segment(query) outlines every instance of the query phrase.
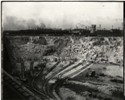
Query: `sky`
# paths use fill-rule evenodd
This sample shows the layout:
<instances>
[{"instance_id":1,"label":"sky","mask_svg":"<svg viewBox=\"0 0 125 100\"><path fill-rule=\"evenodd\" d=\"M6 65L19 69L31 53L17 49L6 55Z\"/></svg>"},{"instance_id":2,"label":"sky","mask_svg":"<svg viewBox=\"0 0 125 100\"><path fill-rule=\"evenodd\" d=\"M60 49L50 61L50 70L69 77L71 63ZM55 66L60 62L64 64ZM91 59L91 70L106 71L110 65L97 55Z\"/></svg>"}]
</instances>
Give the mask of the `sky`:
<instances>
[{"instance_id":1,"label":"sky","mask_svg":"<svg viewBox=\"0 0 125 100\"><path fill-rule=\"evenodd\" d=\"M4 2L2 5L2 26L4 30L12 30L25 29L37 27L37 26L47 28L59 28L66 29L80 27L78 28L83 28L86 26L91 26L92 24L96 24L97 26L98 27L101 23L102 28L104 28L111 29L113 25L113 28L118 28L118 27L122 28L123 22L123 3L121 2Z\"/></svg>"}]
</instances>

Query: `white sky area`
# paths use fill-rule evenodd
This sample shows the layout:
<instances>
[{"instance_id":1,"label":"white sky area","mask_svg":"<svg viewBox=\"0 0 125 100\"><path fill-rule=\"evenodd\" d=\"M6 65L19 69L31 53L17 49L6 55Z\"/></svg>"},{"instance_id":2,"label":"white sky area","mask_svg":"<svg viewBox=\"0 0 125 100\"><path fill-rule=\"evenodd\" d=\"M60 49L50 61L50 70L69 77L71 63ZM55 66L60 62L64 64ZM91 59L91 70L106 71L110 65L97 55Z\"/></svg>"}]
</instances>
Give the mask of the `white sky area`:
<instances>
[{"instance_id":1,"label":"white sky area","mask_svg":"<svg viewBox=\"0 0 125 100\"><path fill-rule=\"evenodd\" d=\"M64 28L62 29L69 28L74 28L77 26L81 28L82 27L87 26L91 26L91 24L96 24L98 28L99 24L101 24L102 28L106 28L111 29L113 24L114 29L119 27L122 28L123 24L123 3L121 2L4 2L2 5L2 20L3 28L8 29L14 29L20 27L20 28L24 28L35 25L34 26L38 25L39 26L44 24L46 27L53 28Z\"/></svg>"}]
</instances>

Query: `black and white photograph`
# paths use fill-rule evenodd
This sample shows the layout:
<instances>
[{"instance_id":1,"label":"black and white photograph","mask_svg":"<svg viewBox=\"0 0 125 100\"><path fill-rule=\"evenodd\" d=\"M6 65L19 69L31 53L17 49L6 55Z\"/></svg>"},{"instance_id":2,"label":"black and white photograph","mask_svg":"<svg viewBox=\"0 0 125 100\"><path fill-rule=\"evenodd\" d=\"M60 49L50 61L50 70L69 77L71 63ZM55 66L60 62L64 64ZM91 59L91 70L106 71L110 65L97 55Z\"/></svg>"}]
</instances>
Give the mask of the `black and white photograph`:
<instances>
[{"instance_id":1,"label":"black and white photograph","mask_svg":"<svg viewBox=\"0 0 125 100\"><path fill-rule=\"evenodd\" d=\"M123 11L123 2L57 2L18 2L11 2L3 1L1 7L2 5L2 15L1 50L2 54L1 57L2 61L1 72L2 79L1 88L1 94L2 100L123 100L124 96L123 59L123 28L124 24Z\"/></svg>"}]
</instances>

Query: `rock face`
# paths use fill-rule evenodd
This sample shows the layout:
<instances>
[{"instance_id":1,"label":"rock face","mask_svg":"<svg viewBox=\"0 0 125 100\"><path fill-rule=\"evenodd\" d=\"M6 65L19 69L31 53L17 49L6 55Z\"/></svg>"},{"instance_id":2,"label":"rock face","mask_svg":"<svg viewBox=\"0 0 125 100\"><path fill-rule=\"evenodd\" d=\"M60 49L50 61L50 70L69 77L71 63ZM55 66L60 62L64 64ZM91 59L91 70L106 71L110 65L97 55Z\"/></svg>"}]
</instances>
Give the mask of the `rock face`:
<instances>
[{"instance_id":1,"label":"rock face","mask_svg":"<svg viewBox=\"0 0 125 100\"><path fill-rule=\"evenodd\" d=\"M113 63L122 65L123 59L123 38L121 37L80 37L73 37L69 36L65 37L63 36L59 37L49 36L42 37L38 36L32 36L28 37L24 36L23 37L19 36L12 36L14 37L9 36L11 37L6 37L7 41L6 42L9 53L10 54L12 59L10 60L15 59L11 62L16 63L16 62L18 63L22 61L23 62L29 62L33 61L37 63L39 63L42 61L43 55L54 55L58 57L63 60L68 59L84 59L90 61L92 61L98 63ZM27 65L26 67L28 67Z\"/></svg>"},{"instance_id":2,"label":"rock face","mask_svg":"<svg viewBox=\"0 0 125 100\"><path fill-rule=\"evenodd\" d=\"M60 56L64 56L65 54L65 57L74 59L75 58L81 59L85 58L84 59L99 63L111 63L109 62L120 64L122 65L123 59L123 42L122 37L106 37L102 38L98 37L94 38L96 37L80 37L78 40L76 37L72 37L72 39L70 39L75 41L73 43L69 43L66 47L65 45L64 47L60 55Z\"/></svg>"},{"instance_id":3,"label":"rock face","mask_svg":"<svg viewBox=\"0 0 125 100\"><path fill-rule=\"evenodd\" d=\"M46 39L44 37L40 38L34 37L19 37L17 36L13 37L9 36L11 37L6 37L6 48L8 53L9 51L9 56L12 64L14 68L12 69L15 69L11 72L13 73L13 71L15 72L17 69L18 71L22 70L21 73L25 71L26 70L32 70L35 64L36 63L40 63L42 59L44 51L45 51L47 43ZM37 43L36 41L37 39ZM34 42L35 40L35 44Z\"/></svg>"}]
</instances>

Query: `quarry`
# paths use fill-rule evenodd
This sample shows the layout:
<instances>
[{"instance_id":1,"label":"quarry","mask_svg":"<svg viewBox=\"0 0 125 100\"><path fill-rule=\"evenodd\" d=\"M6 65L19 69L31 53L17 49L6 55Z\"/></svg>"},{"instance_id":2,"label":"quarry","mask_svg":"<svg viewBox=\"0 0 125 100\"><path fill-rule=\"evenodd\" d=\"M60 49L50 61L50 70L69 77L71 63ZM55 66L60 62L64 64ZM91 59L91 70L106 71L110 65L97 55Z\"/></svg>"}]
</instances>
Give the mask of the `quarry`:
<instances>
[{"instance_id":1,"label":"quarry","mask_svg":"<svg viewBox=\"0 0 125 100\"><path fill-rule=\"evenodd\" d=\"M6 36L4 40L5 40L6 45L4 48L8 54L10 58L8 58L12 68L7 68L7 66L4 66L4 70L5 70L23 85L30 89L32 88L34 90L45 95L42 99L45 100L121 100L123 97L123 37L119 37L111 36L113 37L85 36L75 36L69 35L65 36L53 36L41 35L43 36L37 35L39 36Z\"/></svg>"}]
</instances>

